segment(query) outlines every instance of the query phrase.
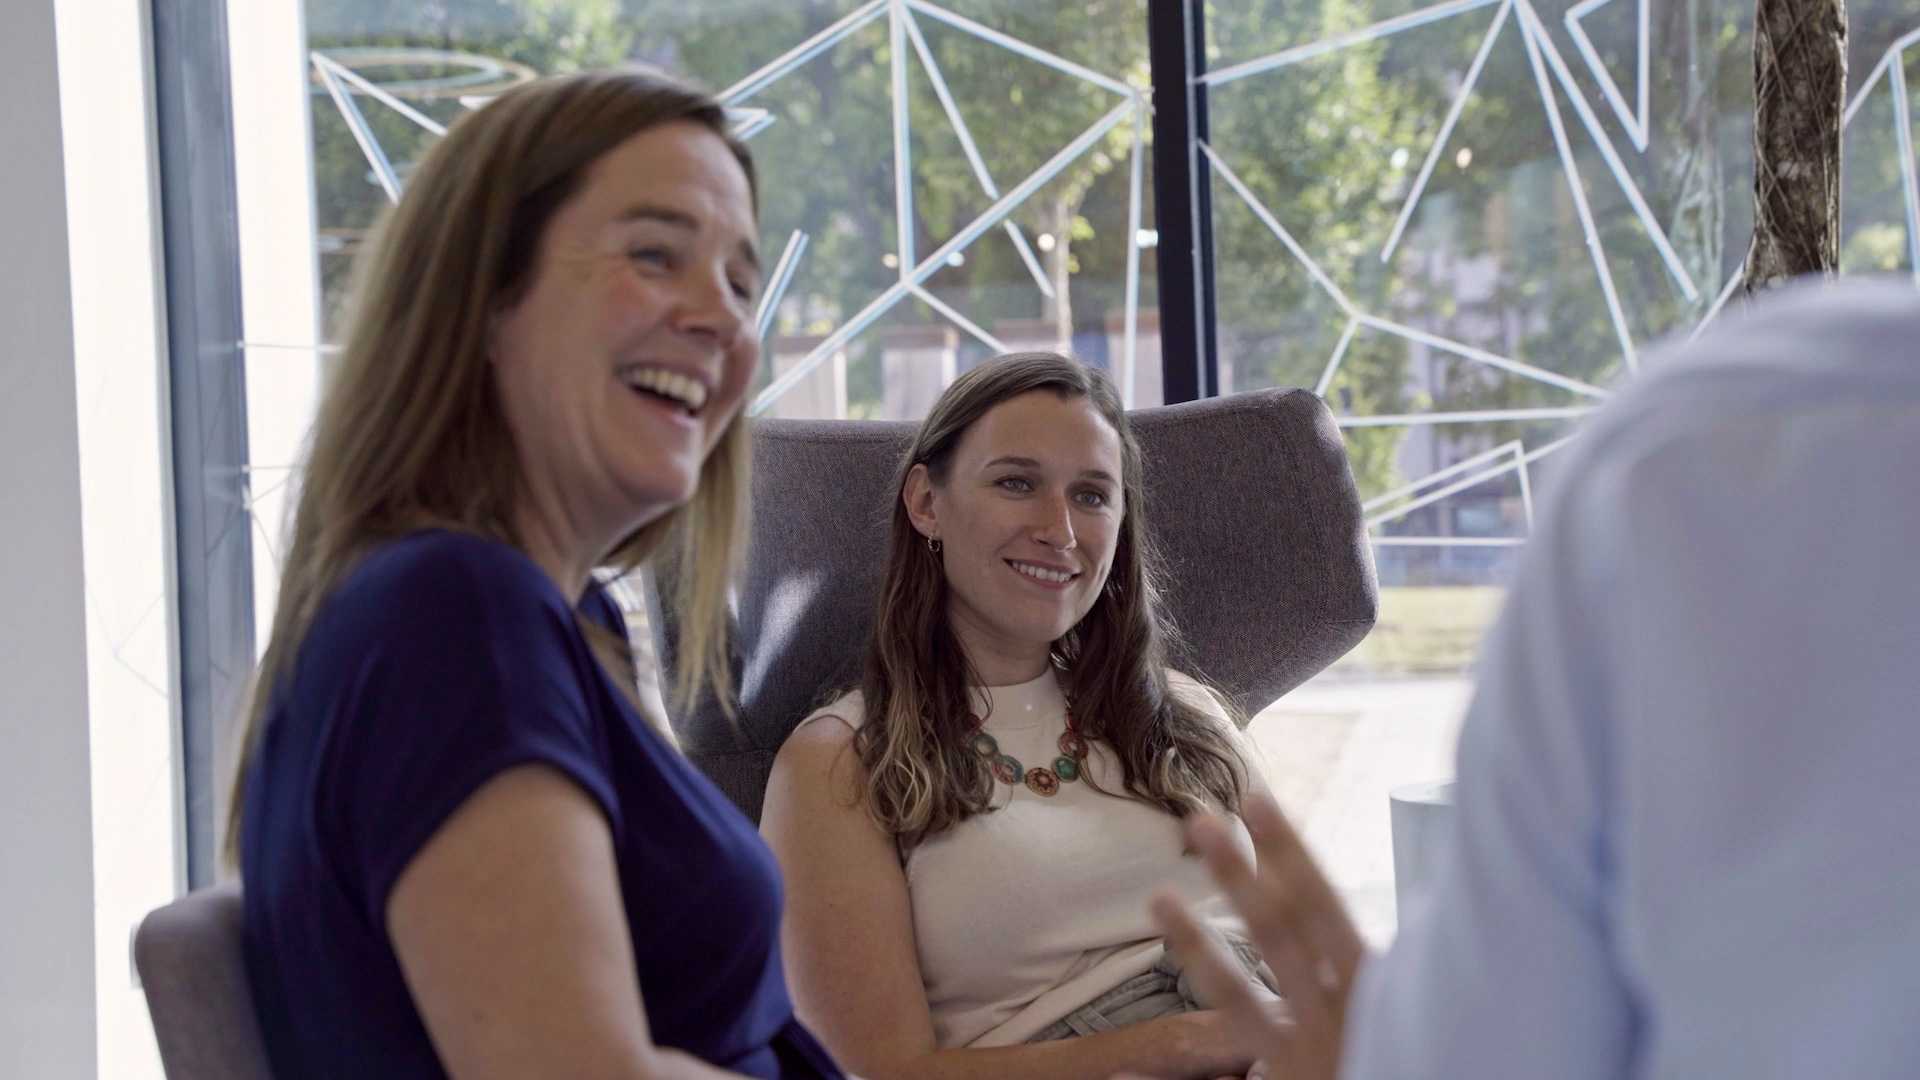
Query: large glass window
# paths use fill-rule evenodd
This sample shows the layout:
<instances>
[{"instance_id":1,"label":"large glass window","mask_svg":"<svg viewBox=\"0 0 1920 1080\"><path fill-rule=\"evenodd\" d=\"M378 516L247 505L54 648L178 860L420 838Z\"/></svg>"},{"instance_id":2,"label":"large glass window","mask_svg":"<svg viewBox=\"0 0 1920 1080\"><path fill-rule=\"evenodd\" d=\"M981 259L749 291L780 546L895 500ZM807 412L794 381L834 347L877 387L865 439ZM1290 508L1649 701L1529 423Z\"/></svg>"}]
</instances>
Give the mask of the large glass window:
<instances>
[{"instance_id":1,"label":"large glass window","mask_svg":"<svg viewBox=\"0 0 1920 1080\"><path fill-rule=\"evenodd\" d=\"M751 409L762 416L917 418L952 376L999 350L1060 347L1113 373L1137 407L1167 399L1160 319L1212 327L1219 392L1298 385L1323 395L1339 420L1367 514L1382 584L1381 624L1354 654L1255 721L1277 788L1376 935L1393 924L1387 791L1445 777L1478 646L1532 522L1535 495L1580 419L1654 356L1656 341L1693 332L1734 300L1752 223L1751 0L1164 0L1192 13L1204 46L1193 70L1157 82L1148 0L806 0L448 0L428 5L309 0L225 6L232 35L236 180L245 316L247 472L231 483L253 516L257 625L270 607L286 485L340 321L347 270L373 222L447 123L536 75L639 60L676 68L721 91L762 166L762 246L774 270L759 321L765 344ZM1920 195L1915 156L1920 24L1909 0L1854 0L1845 171L1844 269L1920 274ZM1152 141L1180 89L1194 96L1203 235L1211 244L1212 310L1199 310L1184 280L1160 296ZM1154 50L1163 67L1193 43Z\"/></svg>"},{"instance_id":2,"label":"large glass window","mask_svg":"<svg viewBox=\"0 0 1920 1080\"><path fill-rule=\"evenodd\" d=\"M1207 5L1207 93L1221 390L1277 385L1315 387L1339 418L1371 528L1382 589L1378 629L1329 676L1291 696L1257 727L1297 811L1373 930L1389 925L1392 893L1386 792L1396 784L1444 778L1474 655L1499 602L1501 584L1532 524L1535 489L1581 418L1647 361L1657 341L1699 328L1736 295L1753 223L1752 3L1561 0L1252 0ZM1920 69L1920 17L1905 0L1857 0L1848 4L1852 110L1845 136L1844 270L1913 272L1917 266L1909 73Z\"/></svg>"}]
</instances>

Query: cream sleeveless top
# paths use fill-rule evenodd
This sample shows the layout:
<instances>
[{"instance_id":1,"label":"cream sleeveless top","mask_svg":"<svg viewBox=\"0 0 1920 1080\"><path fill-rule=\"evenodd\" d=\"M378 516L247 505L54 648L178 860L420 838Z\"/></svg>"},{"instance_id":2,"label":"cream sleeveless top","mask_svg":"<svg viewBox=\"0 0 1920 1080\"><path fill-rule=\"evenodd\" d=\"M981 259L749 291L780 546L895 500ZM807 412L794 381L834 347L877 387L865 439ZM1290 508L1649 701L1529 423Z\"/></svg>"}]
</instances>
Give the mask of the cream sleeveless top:
<instances>
[{"instance_id":1,"label":"cream sleeveless top","mask_svg":"<svg viewBox=\"0 0 1920 1080\"><path fill-rule=\"evenodd\" d=\"M1024 1041L1112 988L1158 964L1166 949L1148 911L1148 899L1162 885L1174 888L1224 931L1245 934L1196 856L1183 856L1183 828L1174 816L1136 801L1097 793L1082 779L1046 799L1025 787L996 783L992 812L974 816L916 847L905 861L920 968L939 1048L1011 1045ZM984 728L1024 768L1052 765L1065 724L1065 697L1052 671L1029 683L981 689L992 704ZM1109 792L1121 789L1119 764L1105 744L1095 741L1086 766ZM833 715L857 730L865 716L857 690L810 715L803 723ZM1232 730L1212 697L1191 680L1174 674L1175 691L1213 711ZM1241 743L1250 770L1259 766L1248 744ZM1238 837L1251 858L1251 843L1241 826Z\"/></svg>"}]
</instances>

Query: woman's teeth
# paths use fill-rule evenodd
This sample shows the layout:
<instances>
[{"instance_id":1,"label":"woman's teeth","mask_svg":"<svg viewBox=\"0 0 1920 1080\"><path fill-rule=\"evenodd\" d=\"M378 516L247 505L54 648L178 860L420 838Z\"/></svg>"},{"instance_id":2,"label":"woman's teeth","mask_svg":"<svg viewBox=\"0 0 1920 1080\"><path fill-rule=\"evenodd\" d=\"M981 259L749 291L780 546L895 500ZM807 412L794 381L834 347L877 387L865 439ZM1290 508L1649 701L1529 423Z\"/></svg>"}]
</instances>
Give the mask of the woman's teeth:
<instances>
[{"instance_id":1,"label":"woman's teeth","mask_svg":"<svg viewBox=\"0 0 1920 1080\"><path fill-rule=\"evenodd\" d=\"M621 372L621 380L631 388L671 400L685 407L688 412L697 414L704 405L708 396L706 387L698 381L685 375L655 367L634 367Z\"/></svg>"}]
</instances>

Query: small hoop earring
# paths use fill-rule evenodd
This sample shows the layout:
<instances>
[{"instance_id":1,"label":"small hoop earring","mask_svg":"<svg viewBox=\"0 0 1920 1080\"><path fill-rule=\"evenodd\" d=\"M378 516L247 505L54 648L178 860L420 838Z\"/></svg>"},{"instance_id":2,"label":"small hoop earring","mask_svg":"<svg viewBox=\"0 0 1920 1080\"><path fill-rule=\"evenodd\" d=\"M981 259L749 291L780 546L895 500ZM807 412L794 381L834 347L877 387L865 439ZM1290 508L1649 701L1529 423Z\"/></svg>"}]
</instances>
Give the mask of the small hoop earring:
<instances>
[{"instance_id":1,"label":"small hoop earring","mask_svg":"<svg viewBox=\"0 0 1920 1080\"><path fill-rule=\"evenodd\" d=\"M930 536L926 538L926 544L929 551L935 555L939 555L942 550L942 542L936 538Z\"/></svg>"}]
</instances>

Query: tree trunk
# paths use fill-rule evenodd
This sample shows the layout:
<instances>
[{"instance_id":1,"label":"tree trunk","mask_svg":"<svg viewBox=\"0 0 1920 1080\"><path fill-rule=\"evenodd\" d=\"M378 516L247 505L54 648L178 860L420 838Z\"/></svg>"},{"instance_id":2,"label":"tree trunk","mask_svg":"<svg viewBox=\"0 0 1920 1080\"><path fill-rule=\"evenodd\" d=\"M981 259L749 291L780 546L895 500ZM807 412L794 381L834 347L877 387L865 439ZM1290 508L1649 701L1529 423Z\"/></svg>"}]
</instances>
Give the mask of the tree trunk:
<instances>
[{"instance_id":1,"label":"tree trunk","mask_svg":"<svg viewBox=\"0 0 1920 1080\"><path fill-rule=\"evenodd\" d=\"M1055 296L1044 305L1044 316L1054 323L1057 340L1063 350L1071 350L1073 338L1073 316L1070 292L1071 231L1077 203L1064 193L1056 193L1046 200L1046 227L1055 239L1053 249L1045 254L1044 266L1054 290Z\"/></svg>"},{"instance_id":2,"label":"tree trunk","mask_svg":"<svg viewBox=\"0 0 1920 1080\"><path fill-rule=\"evenodd\" d=\"M1756 115L1755 142L1755 231L1744 274L1749 294L1803 273L1833 274L1838 266L1840 211L1840 138L1846 86L1846 17L1844 0L1758 0L1754 36Z\"/></svg>"}]
</instances>

